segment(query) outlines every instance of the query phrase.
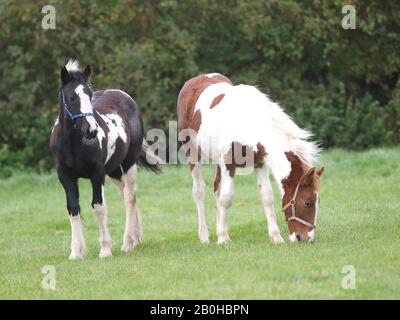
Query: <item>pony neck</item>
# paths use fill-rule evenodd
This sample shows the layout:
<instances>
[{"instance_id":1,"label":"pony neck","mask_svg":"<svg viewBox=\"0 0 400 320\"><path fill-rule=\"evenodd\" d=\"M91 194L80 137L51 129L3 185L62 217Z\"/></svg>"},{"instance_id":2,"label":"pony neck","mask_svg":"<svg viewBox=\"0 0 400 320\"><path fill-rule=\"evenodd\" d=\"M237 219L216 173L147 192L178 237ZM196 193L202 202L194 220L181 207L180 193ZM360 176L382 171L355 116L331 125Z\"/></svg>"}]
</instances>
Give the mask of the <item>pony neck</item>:
<instances>
[{"instance_id":1,"label":"pony neck","mask_svg":"<svg viewBox=\"0 0 400 320\"><path fill-rule=\"evenodd\" d=\"M280 150L274 153L269 153L267 159L267 164L271 171L278 185L281 195L282 199L286 191L286 186L283 181L293 180L297 181L300 179L303 172L308 166L299 158L293 150L288 149L286 150Z\"/></svg>"}]
</instances>

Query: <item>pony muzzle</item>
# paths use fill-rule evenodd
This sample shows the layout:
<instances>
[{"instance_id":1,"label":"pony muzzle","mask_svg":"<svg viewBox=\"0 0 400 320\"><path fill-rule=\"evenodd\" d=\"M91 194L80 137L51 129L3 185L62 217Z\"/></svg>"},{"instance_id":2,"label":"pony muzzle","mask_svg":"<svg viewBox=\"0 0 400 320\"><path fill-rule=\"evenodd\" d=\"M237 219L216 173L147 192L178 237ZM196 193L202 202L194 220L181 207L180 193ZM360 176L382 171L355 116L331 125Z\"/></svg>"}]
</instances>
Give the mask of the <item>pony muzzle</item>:
<instances>
[{"instance_id":1,"label":"pony muzzle","mask_svg":"<svg viewBox=\"0 0 400 320\"><path fill-rule=\"evenodd\" d=\"M293 232L293 233L289 235L289 241L294 243L295 242L300 242L311 243L314 241L315 233L315 229L314 229L309 232L303 233Z\"/></svg>"}]
</instances>

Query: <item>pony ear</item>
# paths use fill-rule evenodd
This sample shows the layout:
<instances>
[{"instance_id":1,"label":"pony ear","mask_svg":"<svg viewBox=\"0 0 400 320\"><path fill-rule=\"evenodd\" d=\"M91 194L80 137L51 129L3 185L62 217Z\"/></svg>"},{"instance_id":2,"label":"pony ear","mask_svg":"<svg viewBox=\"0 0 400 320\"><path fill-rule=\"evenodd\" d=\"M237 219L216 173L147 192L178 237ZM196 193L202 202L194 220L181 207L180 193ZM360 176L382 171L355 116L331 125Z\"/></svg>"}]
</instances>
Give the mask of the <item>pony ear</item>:
<instances>
[{"instance_id":1,"label":"pony ear","mask_svg":"<svg viewBox=\"0 0 400 320\"><path fill-rule=\"evenodd\" d=\"M83 72L85 82L88 82L90 78L91 72L90 64L89 66L88 64Z\"/></svg>"},{"instance_id":2,"label":"pony ear","mask_svg":"<svg viewBox=\"0 0 400 320\"><path fill-rule=\"evenodd\" d=\"M322 167L316 172L318 176L321 176L322 175L324 171L324 167Z\"/></svg>"},{"instance_id":3,"label":"pony ear","mask_svg":"<svg viewBox=\"0 0 400 320\"><path fill-rule=\"evenodd\" d=\"M65 66L64 66L61 71L61 76L62 84L64 85L70 81L71 79L68 71Z\"/></svg>"},{"instance_id":4,"label":"pony ear","mask_svg":"<svg viewBox=\"0 0 400 320\"><path fill-rule=\"evenodd\" d=\"M314 177L316 168L314 167L312 168L311 168L302 176L301 181L301 185L304 186L311 186L313 182Z\"/></svg>"}]
</instances>

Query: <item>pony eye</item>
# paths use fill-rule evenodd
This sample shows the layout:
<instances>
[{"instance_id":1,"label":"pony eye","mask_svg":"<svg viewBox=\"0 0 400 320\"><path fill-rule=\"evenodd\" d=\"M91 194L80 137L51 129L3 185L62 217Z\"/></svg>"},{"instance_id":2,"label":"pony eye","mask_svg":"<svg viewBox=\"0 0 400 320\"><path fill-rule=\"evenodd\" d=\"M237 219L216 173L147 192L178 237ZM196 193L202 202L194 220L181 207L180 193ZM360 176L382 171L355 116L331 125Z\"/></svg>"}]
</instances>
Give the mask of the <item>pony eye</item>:
<instances>
[{"instance_id":1,"label":"pony eye","mask_svg":"<svg viewBox=\"0 0 400 320\"><path fill-rule=\"evenodd\" d=\"M304 205L307 209L308 208L312 206L312 201L305 201Z\"/></svg>"},{"instance_id":2,"label":"pony eye","mask_svg":"<svg viewBox=\"0 0 400 320\"><path fill-rule=\"evenodd\" d=\"M73 101L75 100L75 97L73 96L71 96L70 100Z\"/></svg>"}]
</instances>

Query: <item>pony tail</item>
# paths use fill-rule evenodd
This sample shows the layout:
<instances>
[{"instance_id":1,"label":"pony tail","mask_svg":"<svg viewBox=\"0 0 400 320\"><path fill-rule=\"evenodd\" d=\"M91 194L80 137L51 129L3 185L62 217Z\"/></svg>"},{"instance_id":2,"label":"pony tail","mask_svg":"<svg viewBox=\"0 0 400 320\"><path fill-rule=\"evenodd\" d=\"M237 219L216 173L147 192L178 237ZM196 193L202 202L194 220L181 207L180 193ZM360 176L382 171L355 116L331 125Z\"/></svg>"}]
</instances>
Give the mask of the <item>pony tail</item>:
<instances>
[{"instance_id":1,"label":"pony tail","mask_svg":"<svg viewBox=\"0 0 400 320\"><path fill-rule=\"evenodd\" d=\"M141 152L140 152L138 161L139 165L144 167L146 169L158 174L163 172L162 171L161 164L162 160L156 155L154 153L150 148L146 140L144 138L143 140L142 147Z\"/></svg>"}]
</instances>

